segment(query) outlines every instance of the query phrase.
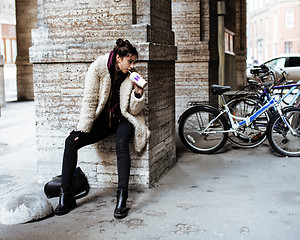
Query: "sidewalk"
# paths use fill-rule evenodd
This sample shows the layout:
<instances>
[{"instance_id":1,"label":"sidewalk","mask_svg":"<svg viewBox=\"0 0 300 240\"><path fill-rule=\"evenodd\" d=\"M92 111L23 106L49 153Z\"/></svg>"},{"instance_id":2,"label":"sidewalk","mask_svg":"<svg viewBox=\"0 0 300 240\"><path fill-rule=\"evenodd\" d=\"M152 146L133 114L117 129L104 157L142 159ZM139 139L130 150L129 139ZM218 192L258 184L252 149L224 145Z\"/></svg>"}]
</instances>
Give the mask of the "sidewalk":
<instances>
[{"instance_id":1,"label":"sidewalk","mask_svg":"<svg viewBox=\"0 0 300 240\"><path fill-rule=\"evenodd\" d=\"M1 163L0 172L0 201L8 194L11 192L22 188L26 185L36 181L36 158L34 117L34 102L12 102L8 103L6 107L2 108L2 115L0 118L0 165Z\"/></svg>"},{"instance_id":2,"label":"sidewalk","mask_svg":"<svg viewBox=\"0 0 300 240\"><path fill-rule=\"evenodd\" d=\"M36 222L18 225L0 225L0 240L28 240L69 239L79 240L120 239L124 240L133 239L141 240L146 239L153 240L160 239L165 240L206 239L293 240L299 239L300 233L300 159L275 156L270 149L267 140L263 145L253 149L234 149L229 143L219 154L207 155L195 154L189 151L178 142L177 152L178 163L157 182L155 187L141 191L131 190L128 202L130 209L128 217L122 220L113 219L113 211L115 204L115 192L109 189L93 189L87 197L78 201L78 207L65 216L55 216ZM20 103L8 103L6 108L2 108L2 116L0 120L0 205L11 192L22 188L26 185L36 188L35 181L36 152L34 138L34 102L22 102ZM58 199L51 199L54 208L57 203ZM36 191L43 191L40 186Z\"/></svg>"}]
</instances>

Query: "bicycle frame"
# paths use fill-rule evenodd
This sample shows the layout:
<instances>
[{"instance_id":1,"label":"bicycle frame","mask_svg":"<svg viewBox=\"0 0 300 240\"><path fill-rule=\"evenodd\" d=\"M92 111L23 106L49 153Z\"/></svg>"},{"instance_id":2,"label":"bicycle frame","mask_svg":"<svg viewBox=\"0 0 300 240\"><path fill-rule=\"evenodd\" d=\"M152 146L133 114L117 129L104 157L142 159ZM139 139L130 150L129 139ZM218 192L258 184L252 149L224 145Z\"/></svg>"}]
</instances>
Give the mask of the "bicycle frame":
<instances>
[{"instance_id":1,"label":"bicycle frame","mask_svg":"<svg viewBox=\"0 0 300 240\"><path fill-rule=\"evenodd\" d=\"M279 100L277 100L278 105L287 97L291 94L293 90L295 90L299 85L300 87L300 82L299 80L296 84L284 85L277 86L273 86L272 89L279 89L286 88L290 88L288 92L283 95ZM263 100L265 96L267 98L267 102L271 100L272 98L272 96L268 87L265 87L259 98L259 102L264 102L261 100ZM288 106L292 106L300 95L300 91L298 91L291 101ZM277 107L275 106L274 105L274 109L273 106L270 109L272 114L277 111Z\"/></svg>"},{"instance_id":2,"label":"bicycle frame","mask_svg":"<svg viewBox=\"0 0 300 240\"><path fill-rule=\"evenodd\" d=\"M299 86L300 86L300 81L299 81L295 84L285 85L273 86L272 89L279 89L286 88L290 88L290 90L283 95L277 102L280 103L287 97ZM262 100L265 95L269 101L271 98L271 94L268 87L265 87L261 95L260 96L259 100L261 101ZM292 106L300 95L300 91L298 91L296 95L295 95L291 101L288 106Z\"/></svg>"},{"instance_id":3,"label":"bicycle frame","mask_svg":"<svg viewBox=\"0 0 300 240\"><path fill-rule=\"evenodd\" d=\"M249 126L255 119L266 111L270 108L274 106L276 106L281 117L291 131L293 135L296 135L295 131L292 128L288 122L283 115L281 110L280 107L278 108L279 104L275 99L275 97L274 97L264 105L257 111L255 112L251 115L245 118L246 117L239 117L235 116L231 113L223 95L221 95L222 99L224 103L224 109L213 119L209 122L205 129L202 130L201 133L225 133L236 132L238 128L244 125ZM232 127L228 130L224 130L220 131L216 130L217 131L211 131L207 132L207 130L215 120L219 118L223 113L226 113L229 119L231 126ZM238 119L242 121L236 123L233 118Z\"/></svg>"},{"instance_id":4,"label":"bicycle frame","mask_svg":"<svg viewBox=\"0 0 300 240\"><path fill-rule=\"evenodd\" d=\"M300 81L299 81L295 84L288 85L274 86L273 89L286 88L287 88L291 87L289 91L286 94L285 92L284 96L277 102L280 103L294 90L299 86L300 86ZM295 95L291 101L288 106L292 106L300 95L300 91L298 90L296 95Z\"/></svg>"},{"instance_id":5,"label":"bicycle frame","mask_svg":"<svg viewBox=\"0 0 300 240\"><path fill-rule=\"evenodd\" d=\"M255 112L251 115L245 118L241 117L234 116L230 111L226 103L227 108L226 112L227 112L229 118L232 125L234 129L238 129L237 128L244 125L249 126L251 122L253 122L256 118L262 114L270 108L277 104L277 103L274 97L264 105L257 111ZM235 123L234 122L233 117L237 119L243 120L241 122Z\"/></svg>"}]
</instances>

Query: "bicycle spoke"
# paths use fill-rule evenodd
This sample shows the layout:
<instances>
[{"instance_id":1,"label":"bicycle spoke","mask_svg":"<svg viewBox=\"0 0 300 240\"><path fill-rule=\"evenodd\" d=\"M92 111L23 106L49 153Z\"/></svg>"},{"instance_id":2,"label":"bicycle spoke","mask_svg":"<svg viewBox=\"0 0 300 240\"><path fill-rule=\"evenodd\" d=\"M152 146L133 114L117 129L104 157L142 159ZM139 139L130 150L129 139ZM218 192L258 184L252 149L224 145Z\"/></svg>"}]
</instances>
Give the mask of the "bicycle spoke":
<instances>
[{"instance_id":1,"label":"bicycle spoke","mask_svg":"<svg viewBox=\"0 0 300 240\"><path fill-rule=\"evenodd\" d=\"M183 117L179 125L179 134L182 141L188 148L195 152L200 153L211 153L216 151L222 147L225 143L227 139L227 134L222 132L226 123L219 118L215 119L218 114L216 110L211 110L203 109L200 107L197 107L190 109L185 113L184 112Z\"/></svg>"},{"instance_id":2,"label":"bicycle spoke","mask_svg":"<svg viewBox=\"0 0 300 240\"><path fill-rule=\"evenodd\" d=\"M229 135L229 141L235 145L244 148L250 148L255 147L261 144L266 138L266 134L267 124L269 117L267 113L265 112L254 120L249 126L245 126L241 127L234 133ZM232 114L239 117L246 117L251 115L257 111L261 106L258 102L252 99L244 98L238 98L229 102L228 105Z\"/></svg>"}]
</instances>

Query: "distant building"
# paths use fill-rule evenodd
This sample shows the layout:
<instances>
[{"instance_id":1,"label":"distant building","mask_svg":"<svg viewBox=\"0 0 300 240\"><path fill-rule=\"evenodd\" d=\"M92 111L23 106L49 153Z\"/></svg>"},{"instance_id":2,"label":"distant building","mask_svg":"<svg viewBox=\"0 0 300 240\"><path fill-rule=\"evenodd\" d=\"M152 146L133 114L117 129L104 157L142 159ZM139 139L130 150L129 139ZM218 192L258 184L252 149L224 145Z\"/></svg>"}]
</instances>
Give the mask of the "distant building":
<instances>
[{"instance_id":1,"label":"distant building","mask_svg":"<svg viewBox=\"0 0 300 240\"><path fill-rule=\"evenodd\" d=\"M266 59L282 54L297 53L300 51L299 46L300 34L299 23L300 19L299 15L300 7L300 2L296 0L247 0L247 8L248 13L247 18L247 35L248 57L248 62L255 61L259 63Z\"/></svg>"},{"instance_id":2,"label":"distant building","mask_svg":"<svg viewBox=\"0 0 300 240\"><path fill-rule=\"evenodd\" d=\"M15 1L13 0L0 0L0 15L1 33L0 31L1 39L1 54L4 58L5 59L5 63L15 63L17 53L16 48L16 28L15 7Z\"/></svg>"},{"instance_id":3,"label":"distant building","mask_svg":"<svg viewBox=\"0 0 300 240\"><path fill-rule=\"evenodd\" d=\"M17 100L16 85L16 65L15 65L17 54L16 26L15 7L15 0L0 0L0 52L1 50L0 59L1 70L0 73L0 105L5 106L5 102L11 100Z\"/></svg>"}]
</instances>

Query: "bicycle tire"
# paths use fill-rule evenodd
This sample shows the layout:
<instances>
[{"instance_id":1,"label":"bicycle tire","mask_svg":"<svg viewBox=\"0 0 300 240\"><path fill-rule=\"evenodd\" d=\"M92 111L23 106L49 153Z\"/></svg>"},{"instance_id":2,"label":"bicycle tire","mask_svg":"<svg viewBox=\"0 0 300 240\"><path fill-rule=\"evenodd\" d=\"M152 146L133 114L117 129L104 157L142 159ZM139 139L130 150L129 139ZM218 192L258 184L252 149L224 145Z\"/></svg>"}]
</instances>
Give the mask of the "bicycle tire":
<instances>
[{"instance_id":1,"label":"bicycle tire","mask_svg":"<svg viewBox=\"0 0 300 240\"><path fill-rule=\"evenodd\" d=\"M266 133L267 128L270 117L267 111L258 116L249 126L244 125L244 126L239 127L235 133L230 133L228 136L228 140L233 144L241 148L253 148L258 146L264 142L267 138ZM259 101L259 99L249 98L241 97L243 98L238 98L231 100L228 104L229 109L232 114L239 117L246 117L251 115L263 106Z\"/></svg>"},{"instance_id":2,"label":"bicycle tire","mask_svg":"<svg viewBox=\"0 0 300 240\"><path fill-rule=\"evenodd\" d=\"M282 113L296 134L294 137L286 124L282 119L279 113L278 113L272 117L269 123L267 131L267 135L269 143L273 150L281 155L285 156L294 157L300 157L300 108L292 107L288 107L283 109Z\"/></svg>"},{"instance_id":3,"label":"bicycle tire","mask_svg":"<svg viewBox=\"0 0 300 240\"><path fill-rule=\"evenodd\" d=\"M208 124L210 120L217 117L220 112L216 109L209 106L195 106L185 111L180 118L179 127L179 135L182 142L187 148L196 153L209 154L214 153L221 149L225 144L228 137L228 133L213 133L209 134L205 133L200 133ZM229 127L227 120L221 115L212 124L207 130L218 130L223 131L228 129Z\"/></svg>"}]
</instances>

